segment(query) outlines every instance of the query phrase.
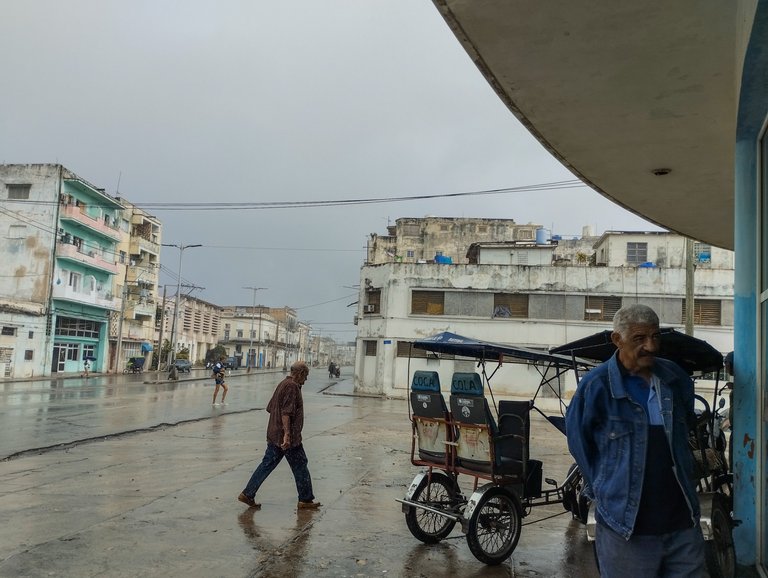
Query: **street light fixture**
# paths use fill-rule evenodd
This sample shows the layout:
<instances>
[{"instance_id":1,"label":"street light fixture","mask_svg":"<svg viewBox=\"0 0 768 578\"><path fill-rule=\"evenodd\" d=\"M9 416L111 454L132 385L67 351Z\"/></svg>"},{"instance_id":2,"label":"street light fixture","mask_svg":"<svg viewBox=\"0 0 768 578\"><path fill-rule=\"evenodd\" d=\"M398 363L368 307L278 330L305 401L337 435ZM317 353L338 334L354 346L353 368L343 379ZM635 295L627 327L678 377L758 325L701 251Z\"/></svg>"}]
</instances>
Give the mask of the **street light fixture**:
<instances>
[{"instance_id":1,"label":"street light fixture","mask_svg":"<svg viewBox=\"0 0 768 578\"><path fill-rule=\"evenodd\" d=\"M177 288L174 307L174 315L171 332L171 337L170 348L167 359L168 368L172 366L171 365L175 359L175 349L176 329L177 325L182 275L182 265L183 251L188 248L201 247L203 244L167 244L163 243L162 246L175 247L179 249L179 267ZM171 368L171 372L173 373L173 368Z\"/></svg>"},{"instance_id":2,"label":"street light fixture","mask_svg":"<svg viewBox=\"0 0 768 578\"><path fill-rule=\"evenodd\" d=\"M260 290L266 290L267 288L251 286L247 286L243 289L248 289L253 291L253 304L251 312L250 344L247 359L247 372L250 373L252 364L251 355L253 351L254 327L254 320L256 301L256 292ZM260 312L260 325L261 323L261 310Z\"/></svg>"}]
</instances>

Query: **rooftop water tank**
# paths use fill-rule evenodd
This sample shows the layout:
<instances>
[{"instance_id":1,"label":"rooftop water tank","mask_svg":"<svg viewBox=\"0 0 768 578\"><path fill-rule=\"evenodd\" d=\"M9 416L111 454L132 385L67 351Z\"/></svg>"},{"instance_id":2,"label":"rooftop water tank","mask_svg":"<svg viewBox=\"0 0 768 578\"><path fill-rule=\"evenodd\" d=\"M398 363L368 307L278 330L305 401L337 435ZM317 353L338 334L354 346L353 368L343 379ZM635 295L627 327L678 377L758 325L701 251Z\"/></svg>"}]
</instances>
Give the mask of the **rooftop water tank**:
<instances>
[{"instance_id":1,"label":"rooftop water tank","mask_svg":"<svg viewBox=\"0 0 768 578\"><path fill-rule=\"evenodd\" d=\"M537 244L541 245L546 244L546 230L543 228L538 228L540 229L536 229L535 239L536 243Z\"/></svg>"}]
</instances>

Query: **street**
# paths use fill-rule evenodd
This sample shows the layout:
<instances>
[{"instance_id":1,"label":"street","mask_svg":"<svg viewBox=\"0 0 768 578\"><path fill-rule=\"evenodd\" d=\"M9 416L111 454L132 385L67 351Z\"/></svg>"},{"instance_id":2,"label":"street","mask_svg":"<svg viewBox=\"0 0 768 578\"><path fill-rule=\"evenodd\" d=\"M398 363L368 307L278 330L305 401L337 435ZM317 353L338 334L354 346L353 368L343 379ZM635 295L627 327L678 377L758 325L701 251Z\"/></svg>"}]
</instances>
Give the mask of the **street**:
<instances>
[{"instance_id":1,"label":"street","mask_svg":"<svg viewBox=\"0 0 768 578\"><path fill-rule=\"evenodd\" d=\"M510 560L494 568L476 561L458 528L440 544L426 547L409 534L397 498L401 498L418 469L409 463L411 429L405 400L351 396L351 382L330 380L322 369L314 369L304 387L306 418L304 440L317 498L324 504L320 511L297 511L295 488L288 464L281 464L256 495L263 509L251 511L235 500L265 450L266 403L282 372L232 375L228 380L230 392L225 406L211 407L212 383L205 372L197 374L200 379L154 384L154 374L109 376L1 384L0 457L15 456L0 463L0 576L391 576L568 576L588 578L597 575L583 528L559 505L537 508L525 519L521 539ZM533 416L531 456L544 461L544 476L562 480L570 463L563 437L538 416Z\"/></svg>"}]
</instances>

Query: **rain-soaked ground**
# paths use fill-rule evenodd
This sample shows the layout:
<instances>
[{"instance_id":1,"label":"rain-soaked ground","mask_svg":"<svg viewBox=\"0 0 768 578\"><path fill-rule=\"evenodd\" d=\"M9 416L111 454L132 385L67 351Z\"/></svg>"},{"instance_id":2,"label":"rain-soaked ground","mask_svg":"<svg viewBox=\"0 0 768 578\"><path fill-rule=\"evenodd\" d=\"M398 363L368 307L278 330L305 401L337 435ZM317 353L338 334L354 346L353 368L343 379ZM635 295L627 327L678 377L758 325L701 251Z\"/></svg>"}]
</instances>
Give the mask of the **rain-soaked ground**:
<instances>
[{"instance_id":1,"label":"rain-soaked ground","mask_svg":"<svg viewBox=\"0 0 768 578\"><path fill-rule=\"evenodd\" d=\"M154 383L154 375L0 383L0 457L13 456L0 462L0 576L59 576L342 577L523 576L592 578L597 574L583 527L558 505L535 509L525 518L521 539L513 555L501 566L489 567L474 559L459 528L438 545L423 545L408 532L398 499L418 471L409 461L411 436L406 401L339 395L352 391L348 381L332 382L316 370L304 387L306 418L304 438L317 498L324 504L320 511L297 511L295 486L287 464L281 464L258 492L262 510L250 510L235 500L265 450L266 402L280 373L231 376L228 405L211 407L209 380ZM531 456L544 461L544 476L562 480L570 463L563 436L534 414Z\"/></svg>"}]
</instances>

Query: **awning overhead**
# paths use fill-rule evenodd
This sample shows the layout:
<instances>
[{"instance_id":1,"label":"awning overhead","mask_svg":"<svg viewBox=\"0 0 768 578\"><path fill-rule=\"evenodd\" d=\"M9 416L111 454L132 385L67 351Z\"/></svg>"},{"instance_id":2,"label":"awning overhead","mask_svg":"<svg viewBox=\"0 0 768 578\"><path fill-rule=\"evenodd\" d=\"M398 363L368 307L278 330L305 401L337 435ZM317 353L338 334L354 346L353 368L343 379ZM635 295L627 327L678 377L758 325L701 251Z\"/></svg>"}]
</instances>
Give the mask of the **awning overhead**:
<instances>
[{"instance_id":1,"label":"awning overhead","mask_svg":"<svg viewBox=\"0 0 768 578\"><path fill-rule=\"evenodd\" d=\"M644 0L633 2L524 2L520 0L433 0L480 71L510 109L549 151L594 189L624 207L664 227L720 247L733 249L734 147L740 43L749 26L737 26L737 3L684 0L663 3Z\"/></svg>"}]
</instances>

